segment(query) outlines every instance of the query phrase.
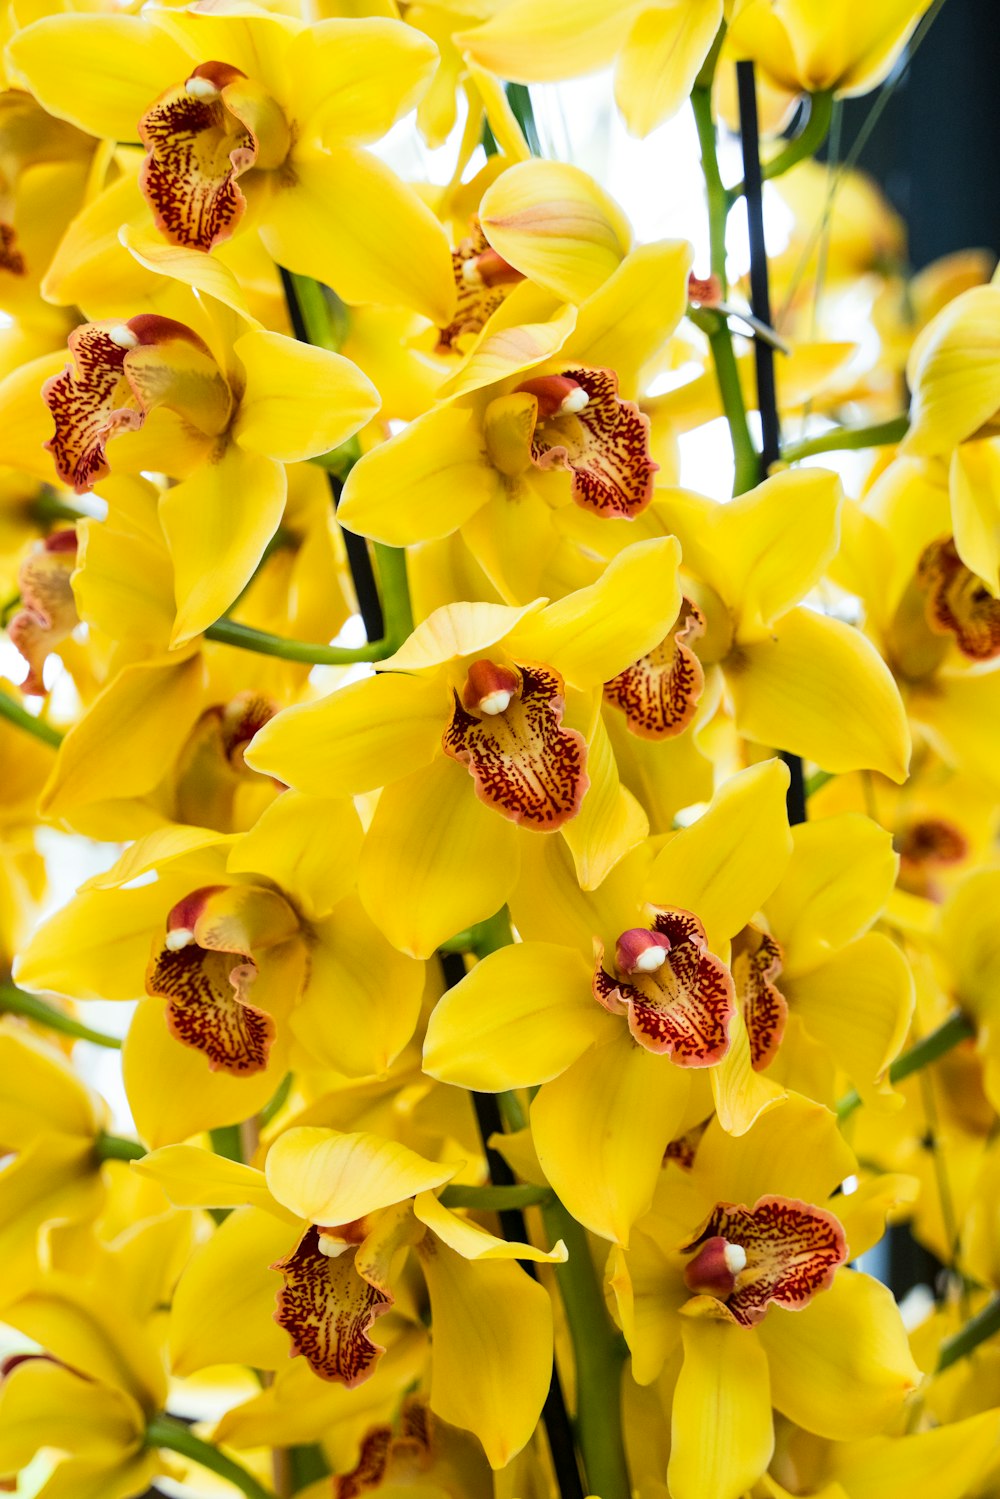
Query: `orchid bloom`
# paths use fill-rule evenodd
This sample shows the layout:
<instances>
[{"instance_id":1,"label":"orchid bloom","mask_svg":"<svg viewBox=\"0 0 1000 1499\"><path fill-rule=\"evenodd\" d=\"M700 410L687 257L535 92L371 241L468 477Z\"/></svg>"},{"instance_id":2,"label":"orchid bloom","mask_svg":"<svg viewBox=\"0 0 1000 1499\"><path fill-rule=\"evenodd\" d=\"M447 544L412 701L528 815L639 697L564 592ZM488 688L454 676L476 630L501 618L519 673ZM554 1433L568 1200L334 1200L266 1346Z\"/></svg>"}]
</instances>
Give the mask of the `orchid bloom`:
<instances>
[{"instance_id":1,"label":"orchid bloom","mask_svg":"<svg viewBox=\"0 0 1000 1499\"><path fill-rule=\"evenodd\" d=\"M431 614L373 677L348 685L319 702L288 709L266 724L246 753L247 764L310 793L335 785L352 795L384 787L361 854L359 892L369 916L400 950L427 958L441 941L502 907L515 881L522 838L559 832L573 850L581 879L592 888L647 829L635 802L619 785L614 760L600 723L596 688L634 655L640 637L651 643L678 612L677 546L663 537L628 548L591 585L543 608L541 600L522 608L480 603L449 605ZM637 595L647 602L641 616L633 607Z\"/></svg>"},{"instance_id":2,"label":"orchid bloom","mask_svg":"<svg viewBox=\"0 0 1000 1499\"><path fill-rule=\"evenodd\" d=\"M277 1367L284 1353L302 1357L319 1378L353 1388L371 1377L384 1350L371 1334L376 1319L393 1311L396 1255L413 1248L432 1301L435 1331L430 1404L444 1420L477 1433L494 1468L503 1467L531 1436L547 1390L552 1356L551 1311L546 1293L513 1263L515 1259L559 1263L567 1257L561 1241L549 1251L499 1238L441 1204L437 1191L456 1176L462 1164L431 1162L394 1140L322 1128L298 1127L285 1131L268 1151L264 1171L220 1160L189 1146L172 1146L148 1156L138 1169L160 1183L177 1204L208 1206L254 1205L235 1218L225 1243L214 1237L186 1273L197 1280L197 1298L188 1303L182 1278L175 1329L178 1352L194 1335L188 1318L199 1318L198 1301L231 1276L234 1243L242 1243L245 1268L239 1311L233 1308L233 1321L246 1321L248 1304L277 1325L273 1352L261 1350L263 1367ZM226 1351L238 1329L220 1325L217 1361ZM514 1390L508 1377L510 1357L516 1358L520 1376ZM183 1360L189 1370L199 1366L189 1357Z\"/></svg>"},{"instance_id":3,"label":"orchid bloom","mask_svg":"<svg viewBox=\"0 0 1000 1499\"><path fill-rule=\"evenodd\" d=\"M188 10L148 7L140 15L71 15L47 17L17 33L9 53L19 77L49 112L104 140L141 143L147 149L140 182L158 230L171 244L206 252L239 230L245 219L254 224L270 254L290 270L330 282L347 301L410 305L435 321L448 322L453 300L447 244L439 224L413 193L364 147L381 137L418 98L436 65L435 45L414 28L380 18L323 21L313 25L279 14L232 15L194 7ZM347 206L365 202L363 214Z\"/></svg>"},{"instance_id":4,"label":"orchid bloom","mask_svg":"<svg viewBox=\"0 0 1000 1499\"><path fill-rule=\"evenodd\" d=\"M132 1021L125 1049L126 1086L139 1128L156 1145L250 1116L272 1096L300 1039L311 1062L355 1076L381 1071L404 1049L417 1022L423 979L423 966L396 951L365 915L353 891L362 831L353 808L345 801L316 801L286 793L264 813L250 832L237 838L169 825L135 842L111 871L91 882L34 935L18 968L19 983L84 998L134 999L147 992ZM340 851L339 875L332 879L323 860L332 840ZM159 878L136 888L121 888L155 870Z\"/></svg>"},{"instance_id":5,"label":"orchid bloom","mask_svg":"<svg viewBox=\"0 0 1000 1499\"><path fill-rule=\"evenodd\" d=\"M808 1431L842 1441L885 1431L921 1378L889 1290L867 1276L846 1268L846 1261L880 1237L882 1225L877 1209L844 1194L830 1196L857 1165L828 1110L793 1096L736 1141L710 1122L687 1167L667 1162L652 1211L636 1225L631 1245L611 1250L609 1280L639 1383L654 1381L668 1358L684 1350L673 1396L672 1446L668 1480L673 1499L736 1499L765 1472L773 1452L772 1406ZM719 1421L724 1421L728 1440L718 1441Z\"/></svg>"}]
</instances>

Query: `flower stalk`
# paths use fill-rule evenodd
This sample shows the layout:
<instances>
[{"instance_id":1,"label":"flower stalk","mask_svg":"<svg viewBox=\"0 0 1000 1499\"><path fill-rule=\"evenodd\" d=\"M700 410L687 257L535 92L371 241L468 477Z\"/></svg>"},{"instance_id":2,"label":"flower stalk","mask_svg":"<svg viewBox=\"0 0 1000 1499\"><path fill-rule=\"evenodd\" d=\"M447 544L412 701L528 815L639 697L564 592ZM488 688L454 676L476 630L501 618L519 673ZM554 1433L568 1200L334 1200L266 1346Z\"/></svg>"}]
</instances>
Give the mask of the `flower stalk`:
<instances>
[{"instance_id":1,"label":"flower stalk","mask_svg":"<svg viewBox=\"0 0 1000 1499\"><path fill-rule=\"evenodd\" d=\"M146 1446L172 1451L202 1466L236 1487L249 1499L275 1499L273 1492L262 1484L248 1471L211 1444L198 1437L187 1425L165 1414L154 1416L149 1424L146 1433Z\"/></svg>"}]
</instances>

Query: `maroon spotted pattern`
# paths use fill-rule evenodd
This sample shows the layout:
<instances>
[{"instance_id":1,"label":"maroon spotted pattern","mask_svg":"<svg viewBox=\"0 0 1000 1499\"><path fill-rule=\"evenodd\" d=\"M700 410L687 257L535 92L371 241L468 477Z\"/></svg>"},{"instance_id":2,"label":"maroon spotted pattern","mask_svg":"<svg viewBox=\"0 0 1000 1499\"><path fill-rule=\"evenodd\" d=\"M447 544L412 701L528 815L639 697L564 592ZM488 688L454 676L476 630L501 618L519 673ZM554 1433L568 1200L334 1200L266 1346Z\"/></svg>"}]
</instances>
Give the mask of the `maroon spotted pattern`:
<instances>
[{"instance_id":1,"label":"maroon spotted pattern","mask_svg":"<svg viewBox=\"0 0 1000 1499\"><path fill-rule=\"evenodd\" d=\"M587 406L575 414L557 415L537 423L531 443L532 459L541 470L561 466L572 473L572 497L578 505L604 518L635 518L649 505L653 494L653 476L659 466L650 458L649 421L634 402L619 399L617 375L608 369L568 368L560 373L584 389L589 397Z\"/></svg>"},{"instance_id":2,"label":"maroon spotted pattern","mask_svg":"<svg viewBox=\"0 0 1000 1499\"><path fill-rule=\"evenodd\" d=\"M368 1337L375 1320L393 1305L393 1297L386 1290L365 1280L355 1269L356 1250L350 1249L332 1258L319 1251L317 1229L310 1225L293 1252L270 1267L283 1275L284 1285L278 1293L274 1320L289 1334L292 1343L291 1356L302 1355L319 1378L353 1387L368 1379L384 1349Z\"/></svg>"},{"instance_id":3,"label":"maroon spotted pattern","mask_svg":"<svg viewBox=\"0 0 1000 1499\"><path fill-rule=\"evenodd\" d=\"M753 1208L725 1203L717 1204L697 1238L685 1246L685 1252L696 1251L705 1241L718 1237L742 1248L746 1255L746 1267L737 1274L735 1288L723 1303L733 1321L747 1327L759 1325L771 1304L791 1310L802 1310L817 1293L831 1286L836 1269L847 1260L848 1250L843 1228L832 1213L799 1201L771 1195L760 1198Z\"/></svg>"},{"instance_id":4,"label":"maroon spotted pattern","mask_svg":"<svg viewBox=\"0 0 1000 1499\"><path fill-rule=\"evenodd\" d=\"M898 830L894 840L894 845L903 863L917 866L926 864L949 865L963 861L970 852L968 840L960 828L945 820L937 818L924 818L905 824Z\"/></svg>"},{"instance_id":5,"label":"maroon spotted pattern","mask_svg":"<svg viewBox=\"0 0 1000 1499\"><path fill-rule=\"evenodd\" d=\"M689 642L704 633L704 615L685 597L677 619L663 643L604 685L604 700L625 714L627 729L639 738L659 740L675 737L684 731L694 716L704 687L704 670Z\"/></svg>"},{"instance_id":6,"label":"maroon spotted pattern","mask_svg":"<svg viewBox=\"0 0 1000 1499\"><path fill-rule=\"evenodd\" d=\"M782 970L782 949L775 939L749 923L734 939L731 963L738 998L748 1033L752 1066L755 1071L763 1070L773 1061L783 1036L788 1014L788 1003L774 982Z\"/></svg>"},{"instance_id":7,"label":"maroon spotted pattern","mask_svg":"<svg viewBox=\"0 0 1000 1499\"><path fill-rule=\"evenodd\" d=\"M174 951L164 947L154 958L146 978L147 993L167 1000L166 1017L170 1031L178 1041L204 1053L211 1070L242 1077L265 1070L275 1031L274 1020L268 1013L249 1004L246 995L257 973L256 964L244 957L234 965L236 954L205 949L193 943Z\"/></svg>"},{"instance_id":8,"label":"maroon spotted pattern","mask_svg":"<svg viewBox=\"0 0 1000 1499\"><path fill-rule=\"evenodd\" d=\"M93 323L80 326L69 335L68 346L73 362L43 385L42 396L54 419L55 433L45 446L52 454L59 477L80 494L109 472L105 450L107 441L118 430L139 428L144 419L124 371L125 350L111 341L108 324Z\"/></svg>"},{"instance_id":9,"label":"maroon spotted pattern","mask_svg":"<svg viewBox=\"0 0 1000 1499\"><path fill-rule=\"evenodd\" d=\"M667 1055L679 1066L704 1067L720 1062L729 1049L728 1029L735 1005L733 979L727 967L708 950L704 929L696 916L677 907L658 911L652 929L670 937L671 946L661 966L652 972L635 972L627 976L610 974L603 966L604 948L599 946L593 986L594 997L612 1013L627 1015L630 1032L637 1043L653 1053Z\"/></svg>"},{"instance_id":10,"label":"maroon spotted pattern","mask_svg":"<svg viewBox=\"0 0 1000 1499\"><path fill-rule=\"evenodd\" d=\"M26 274L26 264L23 255L18 247L16 227L7 222L0 222L0 270L16 276L22 276Z\"/></svg>"},{"instance_id":11,"label":"maroon spotted pattern","mask_svg":"<svg viewBox=\"0 0 1000 1499\"><path fill-rule=\"evenodd\" d=\"M520 687L504 711L493 716L469 713L455 694L453 714L442 739L444 752L468 767L480 799L511 820L527 828L542 831L554 831L575 815L590 781L585 772L587 743L577 731L563 728L564 684L561 675L549 666L518 663L516 669Z\"/></svg>"},{"instance_id":12,"label":"maroon spotted pattern","mask_svg":"<svg viewBox=\"0 0 1000 1499\"><path fill-rule=\"evenodd\" d=\"M223 95L211 101L190 96L183 84L167 90L139 122L139 135L148 152L139 176L140 187L152 207L158 228L172 244L207 251L231 236L245 211L246 200L236 180L255 163L258 143L252 131L226 106Z\"/></svg>"},{"instance_id":13,"label":"maroon spotted pattern","mask_svg":"<svg viewBox=\"0 0 1000 1499\"><path fill-rule=\"evenodd\" d=\"M935 633L952 635L959 650L969 659L983 661L1000 656L1000 599L994 598L978 576L962 563L952 537L932 542L922 553L917 570L917 584L925 593L925 611L929 626Z\"/></svg>"},{"instance_id":14,"label":"maroon spotted pattern","mask_svg":"<svg viewBox=\"0 0 1000 1499\"><path fill-rule=\"evenodd\" d=\"M470 340L481 331L489 319L524 276L504 261L489 245L478 222L474 219L470 235L451 252L452 268L457 298L456 310L452 322L439 329L439 339L435 352L441 354L455 351L460 340ZM465 267L473 267L476 274L469 276Z\"/></svg>"},{"instance_id":15,"label":"maroon spotted pattern","mask_svg":"<svg viewBox=\"0 0 1000 1499\"><path fill-rule=\"evenodd\" d=\"M699 1124L669 1142L663 1155L663 1165L672 1162L682 1169L689 1170L693 1167L698 1147L711 1119L707 1118Z\"/></svg>"},{"instance_id":16,"label":"maroon spotted pattern","mask_svg":"<svg viewBox=\"0 0 1000 1499\"><path fill-rule=\"evenodd\" d=\"M79 622L70 579L76 567L76 533L74 529L58 532L33 546L19 568L18 577L21 605L7 625L9 639L28 664L28 675L20 685L26 695L43 695L46 690L43 677L44 663L51 652L70 635Z\"/></svg>"},{"instance_id":17,"label":"maroon spotted pattern","mask_svg":"<svg viewBox=\"0 0 1000 1499\"><path fill-rule=\"evenodd\" d=\"M358 1463L351 1473L334 1477L334 1499L355 1499L359 1496L380 1489L388 1480L393 1487L395 1478L409 1488L415 1475L426 1472L433 1462L433 1419L425 1402L418 1397L406 1396L399 1417L399 1435L394 1435L392 1426L381 1424L370 1428L363 1439Z\"/></svg>"}]
</instances>

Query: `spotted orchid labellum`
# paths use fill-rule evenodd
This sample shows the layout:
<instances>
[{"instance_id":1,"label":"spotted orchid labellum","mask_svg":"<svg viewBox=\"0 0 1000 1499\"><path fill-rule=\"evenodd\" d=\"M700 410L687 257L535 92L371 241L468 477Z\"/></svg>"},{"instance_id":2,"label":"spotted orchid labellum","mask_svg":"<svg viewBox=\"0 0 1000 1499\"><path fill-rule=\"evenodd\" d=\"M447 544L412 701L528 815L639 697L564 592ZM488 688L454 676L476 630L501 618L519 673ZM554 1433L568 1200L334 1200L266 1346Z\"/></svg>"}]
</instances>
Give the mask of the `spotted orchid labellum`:
<instances>
[{"instance_id":1,"label":"spotted orchid labellum","mask_svg":"<svg viewBox=\"0 0 1000 1499\"><path fill-rule=\"evenodd\" d=\"M47 1499L141 1499L180 1484L192 1499L391 1499L988 1499L997 1486L1000 1136L1000 285L992 255L959 248L925 267L881 189L836 148L841 100L867 94L878 116L945 7L922 0L691 0L547 10L528 0L465 7L74 3L9 8L0 91L0 624L9 644L0 696L0 1244L0 1491ZM913 178L943 234L957 222L943 185ZM902 1262L929 1267L914 1294L895 1277ZM970 108L950 94L948 142Z\"/></svg>"}]
</instances>

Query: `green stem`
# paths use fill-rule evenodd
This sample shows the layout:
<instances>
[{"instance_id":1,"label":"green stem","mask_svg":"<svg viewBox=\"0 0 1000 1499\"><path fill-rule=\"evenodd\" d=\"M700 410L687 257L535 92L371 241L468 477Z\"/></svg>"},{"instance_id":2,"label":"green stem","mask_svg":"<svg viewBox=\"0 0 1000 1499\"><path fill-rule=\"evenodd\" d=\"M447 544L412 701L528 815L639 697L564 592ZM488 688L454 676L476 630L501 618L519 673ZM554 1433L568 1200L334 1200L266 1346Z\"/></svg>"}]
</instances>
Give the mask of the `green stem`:
<instances>
[{"instance_id":1,"label":"green stem","mask_svg":"<svg viewBox=\"0 0 1000 1499\"><path fill-rule=\"evenodd\" d=\"M982 1343L1000 1331L1000 1295L995 1295L960 1331L944 1341L939 1350L937 1373L942 1372L961 1359L967 1356Z\"/></svg>"},{"instance_id":2,"label":"green stem","mask_svg":"<svg viewBox=\"0 0 1000 1499\"><path fill-rule=\"evenodd\" d=\"M91 1028L38 997L27 993L10 982L0 983L0 1013L16 1014L69 1036L111 1049L120 1049L122 1044L120 1039Z\"/></svg>"},{"instance_id":3,"label":"green stem","mask_svg":"<svg viewBox=\"0 0 1000 1499\"><path fill-rule=\"evenodd\" d=\"M289 272L309 343L337 353L342 346L347 329L346 309L333 292L312 277Z\"/></svg>"},{"instance_id":4,"label":"green stem","mask_svg":"<svg viewBox=\"0 0 1000 1499\"><path fill-rule=\"evenodd\" d=\"M369 646L370 650L384 645L384 656L391 655L412 633L414 626L408 583L405 550L380 543L372 543L381 595L385 634L383 641Z\"/></svg>"},{"instance_id":5,"label":"green stem","mask_svg":"<svg viewBox=\"0 0 1000 1499\"><path fill-rule=\"evenodd\" d=\"M909 418L905 414L887 421L867 426L851 427L839 427L811 438L785 445L782 450L783 461L793 463L810 456L836 451L864 449L899 443L905 436L909 428Z\"/></svg>"},{"instance_id":6,"label":"green stem","mask_svg":"<svg viewBox=\"0 0 1000 1499\"><path fill-rule=\"evenodd\" d=\"M604 1499L629 1499L632 1491L624 1448L621 1417L621 1375L626 1356L625 1344L611 1322L585 1230L558 1200L554 1198L540 1209L551 1244L562 1238L568 1250L567 1262L553 1267L565 1310L575 1357L577 1399L576 1430L587 1478L588 1492Z\"/></svg>"},{"instance_id":7,"label":"green stem","mask_svg":"<svg viewBox=\"0 0 1000 1499\"><path fill-rule=\"evenodd\" d=\"M833 112L834 94L830 91L811 94L809 115L801 131L770 161L762 164L762 175L764 180L771 180L782 175L805 158L814 156L829 132ZM745 192L745 184L741 182L727 191L727 206L731 207Z\"/></svg>"},{"instance_id":8,"label":"green stem","mask_svg":"<svg viewBox=\"0 0 1000 1499\"><path fill-rule=\"evenodd\" d=\"M52 748L58 748L64 737L62 733L42 719L32 714L6 692L0 690L0 717L6 718L9 722L29 733Z\"/></svg>"},{"instance_id":9,"label":"green stem","mask_svg":"<svg viewBox=\"0 0 1000 1499\"><path fill-rule=\"evenodd\" d=\"M210 1138L213 1152L220 1157L242 1164L244 1160L244 1154L241 1133L239 1123L217 1127L209 1131Z\"/></svg>"},{"instance_id":10,"label":"green stem","mask_svg":"<svg viewBox=\"0 0 1000 1499\"><path fill-rule=\"evenodd\" d=\"M505 90L510 107L520 127L532 156L541 156L540 143L528 86L517 83L506 83Z\"/></svg>"},{"instance_id":11,"label":"green stem","mask_svg":"<svg viewBox=\"0 0 1000 1499\"><path fill-rule=\"evenodd\" d=\"M975 1027L969 1018L961 1012L956 1012L938 1027L899 1056L889 1067L889 1078L892 1083L898 1083L937 1060L962 1042L976 1036ZM861 1103L860 1096L854 1090L837 1103L837 1114L841 1120L849 1116Z\"/></svg>"},{"instance_id":12,"label":"green stem","mask_svg":"<svg viewBox=\"0 0 1000 1499\"><path fill-rule=\"evenodd\" d=\"M466 1208L487 1211L498 1211L502 1209L515 1209L545 1204L552 1200L552 1194L549 1188L527 1184L511 1186L472 1186L454 1185L446 1186L440 1194L440 1200L444 1206L451 1208Z\"/></svg>"},{"instance_id":13,"label":"green stem","mask_svg":"<svg viewBox=\"0 0 1000 1499\"><path fill-rule=\"evenodd\" d=\"M234 1485L249 1499L274 1499L273 1492L261 1485L251 1473L210 1444L197 1436L183 1423L164 1414L154 1417L149 1423L146 1433L146 1446L170 1450L199 1464Z\"/></svg>"},{"instance_id":14,"label":"green stem","mask_svg":"<svg viewBox=\"0 0 1000 1499\"><path fill-rule=\"evenodd\" d=\"M741 494L756 486L759 476L759 459L750 435L730 329L724 319L720 319L708 334L720 396L730 431L735 463L734 494ZM710 86L694 88L691 99L699 140L708 207L712 273L719 279L724 299L727 290L726 271L726 223L728 211L727 195L718 166L716 131L712 110Z\"/></svg>"},{"instance_id":15,"label":"green stem","mask_svg":"<svg viewBox=\"0 0 1000 1499\"><path fill-rule=\"evenodd\" d=\"M253 652L307 664L343 665L380 660L391 654L396 647L383 639L357 648L349 648L305 642L275 635L226 619L220 619L205 630L206 638Z\"/></svg>"},{"instance_id":16,"label":"green stem","mask_svg":"<svg viewBox=\"0 0 1000 1499\"><path fill-rule=\"evenodd\" d=\"M805 792L807 797L814 795L826 785L835 778L835 773L824 770L817 770L805 780Z\"/></svg>"},{"instance_id":17,"label":"green stem","mask_svg":"<svg viewBox=\"0 0 1000 1499\"><path fill-rule=\"evenodd\" d=\"M114 1160L129 1161L141 1159L147 1154L146 1148L139 1142L103 1132L95 1139L95 1151L99 1160Z\"/></svg>"}]
</instances>

